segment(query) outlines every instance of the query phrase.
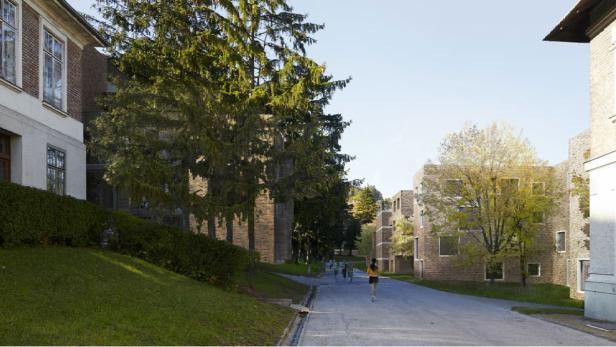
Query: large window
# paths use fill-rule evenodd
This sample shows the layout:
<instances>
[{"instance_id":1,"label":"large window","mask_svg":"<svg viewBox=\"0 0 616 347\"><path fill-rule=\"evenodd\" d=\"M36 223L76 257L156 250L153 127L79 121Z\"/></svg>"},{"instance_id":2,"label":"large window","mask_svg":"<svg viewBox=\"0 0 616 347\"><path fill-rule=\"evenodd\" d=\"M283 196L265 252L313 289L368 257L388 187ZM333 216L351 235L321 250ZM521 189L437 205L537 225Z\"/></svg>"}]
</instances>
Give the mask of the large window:
<instances>
[{"instance_id":1,"label":"large window","mask_svg":"<svg viewBox=\"0 0 616 347\"><path fill-rule=\"evenodd\" d=\"M579 261L578 259L577 272L577 291L580 292L584 292L585 290L585 281L588 279L589 275L589 260L587 259L580 259Z\"/></svg>"},{"instance_id":2,"label":"large window","mask_svg":"<svg viewBox=\"0 0 616 347\"><path fill-rule=\"evenodd\" d=\"M450 197L460 197L462 194L463 185L463 181L459 179L447 179L446 181L445 179L444 190L444 195Z\"/></svg>"},{"instance_id":3,"label":"large window","mask_svg":"<svg viewBox=\"0 0 616 347\"><path fill-rule=\"evenodd\" d=\"M505 194L512 194L516 193L519 189L519 179L517 178L504 178L506 179L501 179L500 186L501 184L501 191Z\"/></svg>"},{"instance_id":4,"label":"large window","mask_svg":"<svg viewBox=\"0 0 616 347\"><path fill-rule=\"evenodd\" d=\"M488 265L485 268L485 279L488 280L492 279L492 278L496 280L504 280L504 264L502 263L496 263L493 269L489 269Z\"/></svg>"},{"instance_id":5,"label":"large window","mask_svg":"<svg viewBox=\"0 0 616 347\"><path fill-rule=\"evenodd\" d=\"M459 238L456 236L440 236L439 239L439 256L450 256L458 254L458 250Z\"/></svg>"},{"instance_id":6,"label":"large window","mask_svg":"<svg viewBox=\"0 0 616 347\"><path fill-rule=\"evenodd\" d=\"M8 0L0 0L0 5L2 14L0 19L1 25L1 39L0 54L2 63L1 72L3 78L13 83L16 83L16 61L17 23L17 8L15 4Z\"/></svg>"},{"instance_id":7,"label":"large window","mask_svg":"<svg viewBox=\"0 0 616 347\"><path fill-rule=\"evenodd\" d=\"M541 267L539 263L529 263L527 266L527 271L529 276L532 277L540 277L541 275Z\"/></svg>"},{"instance_id":8,"label":"large window","mask_svg":"<svg viewBox=\"0 0 616 347\"><path fill-rule=\"evenodd\" d=\"M6 135L0 133L0 181L10 181L10 137Z\"/></svg>"},{"instance_id":9,"label":"large window","mask_svg":"<svg viewBox=\"0 0 616 347\"><path fill-rule=\"evenodd\" d=\"M47 189L50 191L60 195L64 195L65 191L66 175L66 162L65 153L60 150L50 146L48 146L47 151Z\"/></svg>"},{"instance_id":10,"label":"large window","mask_svg":"<svg viewBox=\"0 0 616 347\"><path fill-rule=\"evenodd\" d=\"M559 252L565 252L566 250L565 231L558 231L560 232L556 232L556 251Z\"/></svg>"},{"instance_id":11,"label":"large window","mask_svg":"<svg viewBox=\"0 0 616 347\"><path fill-rule=\"evenodd\" d=\"M43 57L44 61L43 68L43 100L49 104L59 109L63 110L63 91L64 83L63 79L64 63L64 43L51 34L46 30L44 30L44 36Z\"/></svg>"},{"instance_id":12,"label":"large window","mask_svg":"<svg viewBox=\"0 0 616 347\"><path fill-rule=\"evenodd\" d=\"M415 237L414 240L414 257L415 259L419 259L419 237Z\"/></svg>"},{"instance_id":13,"label":"large window","mask_svg":"<svg viewBox=\"0 0 616 347\"><path fill-rule=\"evenodd\" d=\"M544 212L538 211L536 211L532 213L531 218L532 222L538 224L544 223L545 216Z\"/></svg>"}]
</instances>

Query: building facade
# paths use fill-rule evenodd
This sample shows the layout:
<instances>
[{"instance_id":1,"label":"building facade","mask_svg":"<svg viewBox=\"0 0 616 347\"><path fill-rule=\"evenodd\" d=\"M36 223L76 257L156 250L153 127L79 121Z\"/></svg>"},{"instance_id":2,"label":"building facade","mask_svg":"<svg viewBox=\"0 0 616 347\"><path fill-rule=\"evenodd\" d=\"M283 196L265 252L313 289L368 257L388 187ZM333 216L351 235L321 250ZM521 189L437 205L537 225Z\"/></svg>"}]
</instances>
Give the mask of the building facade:
<instances>
[{"instance_id":1,"label":"building facade","mask_svg":"<svg viewBox=\"0 0 616 347\"><path fill-rule=\"evenodd\" d=\"M397 236L402 239L402 235L398 235L401 231L397 229L397 221L404 219L411 223L413 215L413 190L403 190L396 193L391 199L391 215L392 233L390 242L393 244L393 239ZM396 273L413 273L413 259L410 254L412 251L412 241L409 243L403 243L410 248L408 250L398 251L390 248L389 261L389 271Z\"/></svg>"},{"instance_id":2,"label":"building facade","mask_svg":"<svg viewBox=\"0 0 616 347\"><path fill-rule=\"evenodd\" d=\"M375 221L376 230L373 239L374 250L373 254L377 261L377 265L382 272L389 272L389 258L392 230L392 212L390 206L386 204L381 204L376 216Z\"/></svg>"},{"instance_id":3,"label":"building facade","mask_svg":"<svg viewBox=\"0 0 616 347\"><path fill-rule=\"evenodd\" d=\"M471 242L476 242L471 231L463 233L456 232L449 234L445 233L437 234L433 232L431 222L426 212L431 207L422 202L421 195L425 188L424 181L437 174L438 166L430 164L423 167L414 175L413 184L416 198L414 200L414 250L413 254L414 262L413 270L416 277L434 280L479 281L489 280L488 270L485 263L478 259L468 259L461 256L460 247ZM569 225L569 210L568 199L565 199L553 216L540 221L539 231L536 233L532 248L529 252L526 267L528 283L555 283L564 285L568 282L566 277L567 257L567 240ZM506 282L517 282L521 280L520 259L516 256L510 256L503 260L496 272L496 280ZM567 162L555 166L557 178L565 185L567 178Z\"/></svg>"},{"instance_id":4,"label":"building facade","mask_svg":"<svg viewBox=\"0 0 616 347\"><path fill-rule=\"evenodd\" d=\"M590 155L584 166L590 178L590 262L588 278L584 284L585 306L585 315L591 318L616 321L616 134L616 2L609 0L580 0L558 25L547 35L546 40L551 41L590 43Z\"/></svg>"},{"instance_id":5,"label":"building facade","mask_svg":"<svg viewBox=\"0 0 616 347\"><path fill-rule=\"evenodd\" d=\"M93 28L71 7L63 0L2 0L0 4L3 15L0 24L2 28L2 66L0 70L0 179L82 199L86 199L86 149L84 143L83 106L83 86L92 79L103 77L84 74L90 63L86 56L97 46L103 46L104 42Z\"/></svg>"}]
</instances>

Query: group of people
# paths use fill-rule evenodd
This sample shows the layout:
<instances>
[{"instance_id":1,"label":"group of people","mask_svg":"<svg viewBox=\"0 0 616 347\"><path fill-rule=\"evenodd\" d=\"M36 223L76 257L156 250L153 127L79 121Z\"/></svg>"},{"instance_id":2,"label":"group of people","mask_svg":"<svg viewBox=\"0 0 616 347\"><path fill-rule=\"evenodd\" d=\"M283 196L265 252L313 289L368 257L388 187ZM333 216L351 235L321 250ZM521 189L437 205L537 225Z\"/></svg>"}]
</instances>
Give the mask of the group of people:
<instances>
[{"instance_id":1,"label":"group of people","mask_svg":"<svg viewBox=\"0 0 616 347\"><path fill-rule=\"evenodd\" d=\"M340 271L344 280L348 279L349 277L349 282L352 282L353 278L354 269L353 268L353 263L350 262L348 263L344 261L340 262L336 262L334 259L329 262L329 266L330 270L333 269L335 279L337 280L337 277Z\"/></svg>"},{"instance_id":2,"label":"group of people","mask_svg":"<svg viewBox=\"0 0 616 347\"><path fill-rule=\"evenodd\" d=\"M348 278L351 283L353 279L353 263L350 262L348 263L344 261L338 262L335 260L330 260L327 264L330 270L334 270L333 271L336 282L338 277L338 273L341 272L344 280ZM367 269L367 272L369 280L371 300L374 303L376 299L376 289L378 282L378 267L376 264L376 259L372 258L370 264Z\"/></svg>"}]
</instances>

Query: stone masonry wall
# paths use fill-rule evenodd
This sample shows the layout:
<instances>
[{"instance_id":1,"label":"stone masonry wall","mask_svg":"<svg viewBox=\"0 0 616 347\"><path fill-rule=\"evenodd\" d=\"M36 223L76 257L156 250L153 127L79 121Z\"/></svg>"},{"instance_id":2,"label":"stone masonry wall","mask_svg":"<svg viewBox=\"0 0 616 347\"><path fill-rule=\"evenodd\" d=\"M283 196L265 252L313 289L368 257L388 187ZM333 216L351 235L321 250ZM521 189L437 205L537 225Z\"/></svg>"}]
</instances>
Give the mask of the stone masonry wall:
<instances>
[{"instance_id":1,"label":"stone masonry wall","mask_svg":"<svg viewBox=\"0 0 616 347\"><path fill-rule=\"evenodd\" d=\"M275 247L275 203L265 195L261 195L257 199L256 203L257 207L255 222L255 250L260 253L261 261L271 263L276 262ZM233 224L233 244L248 249L248 235L247 222L241 221L236 218ZM207 190L207 181L198 178L194 179L190 178L190 192L200 190L204 195ZM193 214L189 217L190 231L207 234L207 221L203 221L200 228ZM216 237L221 240L226 240L226 225L217 221L216 226Z\"/></svg>"},{"instance_id":2,"label":"stone masonry wall","mask_svg":"<svg viewBox=\"0 0 616 347\"><path fill-rule=\"evenodd\" d=\"M567 240L567 284L570 289L570 296L575 298L584 299L584 294L578 290L578 270L579 261L589 259L588 236L583 230L588 227L588 219L584 217L579 209L579 199L576 195L569 193L569 233ZM590 131L587 130L569 140L569 154L568 159L569 165L567 179L567 187L569 192L573 189L572 179L574 175L580 175L581 177L588 178L588 174L584 170L584 163L590 156Z\"/></svg>"}]
</instances>

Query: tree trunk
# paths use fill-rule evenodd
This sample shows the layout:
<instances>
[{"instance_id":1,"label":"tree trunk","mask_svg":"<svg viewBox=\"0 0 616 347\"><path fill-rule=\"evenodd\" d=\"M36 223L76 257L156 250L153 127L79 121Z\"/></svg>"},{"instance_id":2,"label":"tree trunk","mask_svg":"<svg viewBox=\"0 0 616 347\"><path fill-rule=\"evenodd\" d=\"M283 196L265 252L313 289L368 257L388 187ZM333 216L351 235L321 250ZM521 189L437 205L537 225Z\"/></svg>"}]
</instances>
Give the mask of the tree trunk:
<instances>
[{"instance_id":1,"label":"tree trunk","mask_svg":"<svg viewBox=\"0 0 616 347\"><path fill-rule=\"evenodd\" d=\"M228 216L227 215L226 222L226 239L228 243L233 244L233 218Z\"/></svg>"},{"instance_id":2,"label":"tree trunk","mask_svg":"<svg viewBox=\"0 0 616 347\"><path fill-rule=\"evenodd\" d=\"M249 213L247 222L248 232L248 247L249 251L254 252L255 250L255 214L254 203L253 205L250 212Z\"/></svg>"},{"instance_id":3,"label":"tree trunk","mask_svg":"<svg viewBox=\"0 0 616 347\"><path fill-rule=\"evenodd\" d=\"M525 245L522 241L519 246L520 250L520 261L521 283L523 287L527 287L527 275L526 262L527 262L525 249Z\"/></svg>"}]
</instances>

